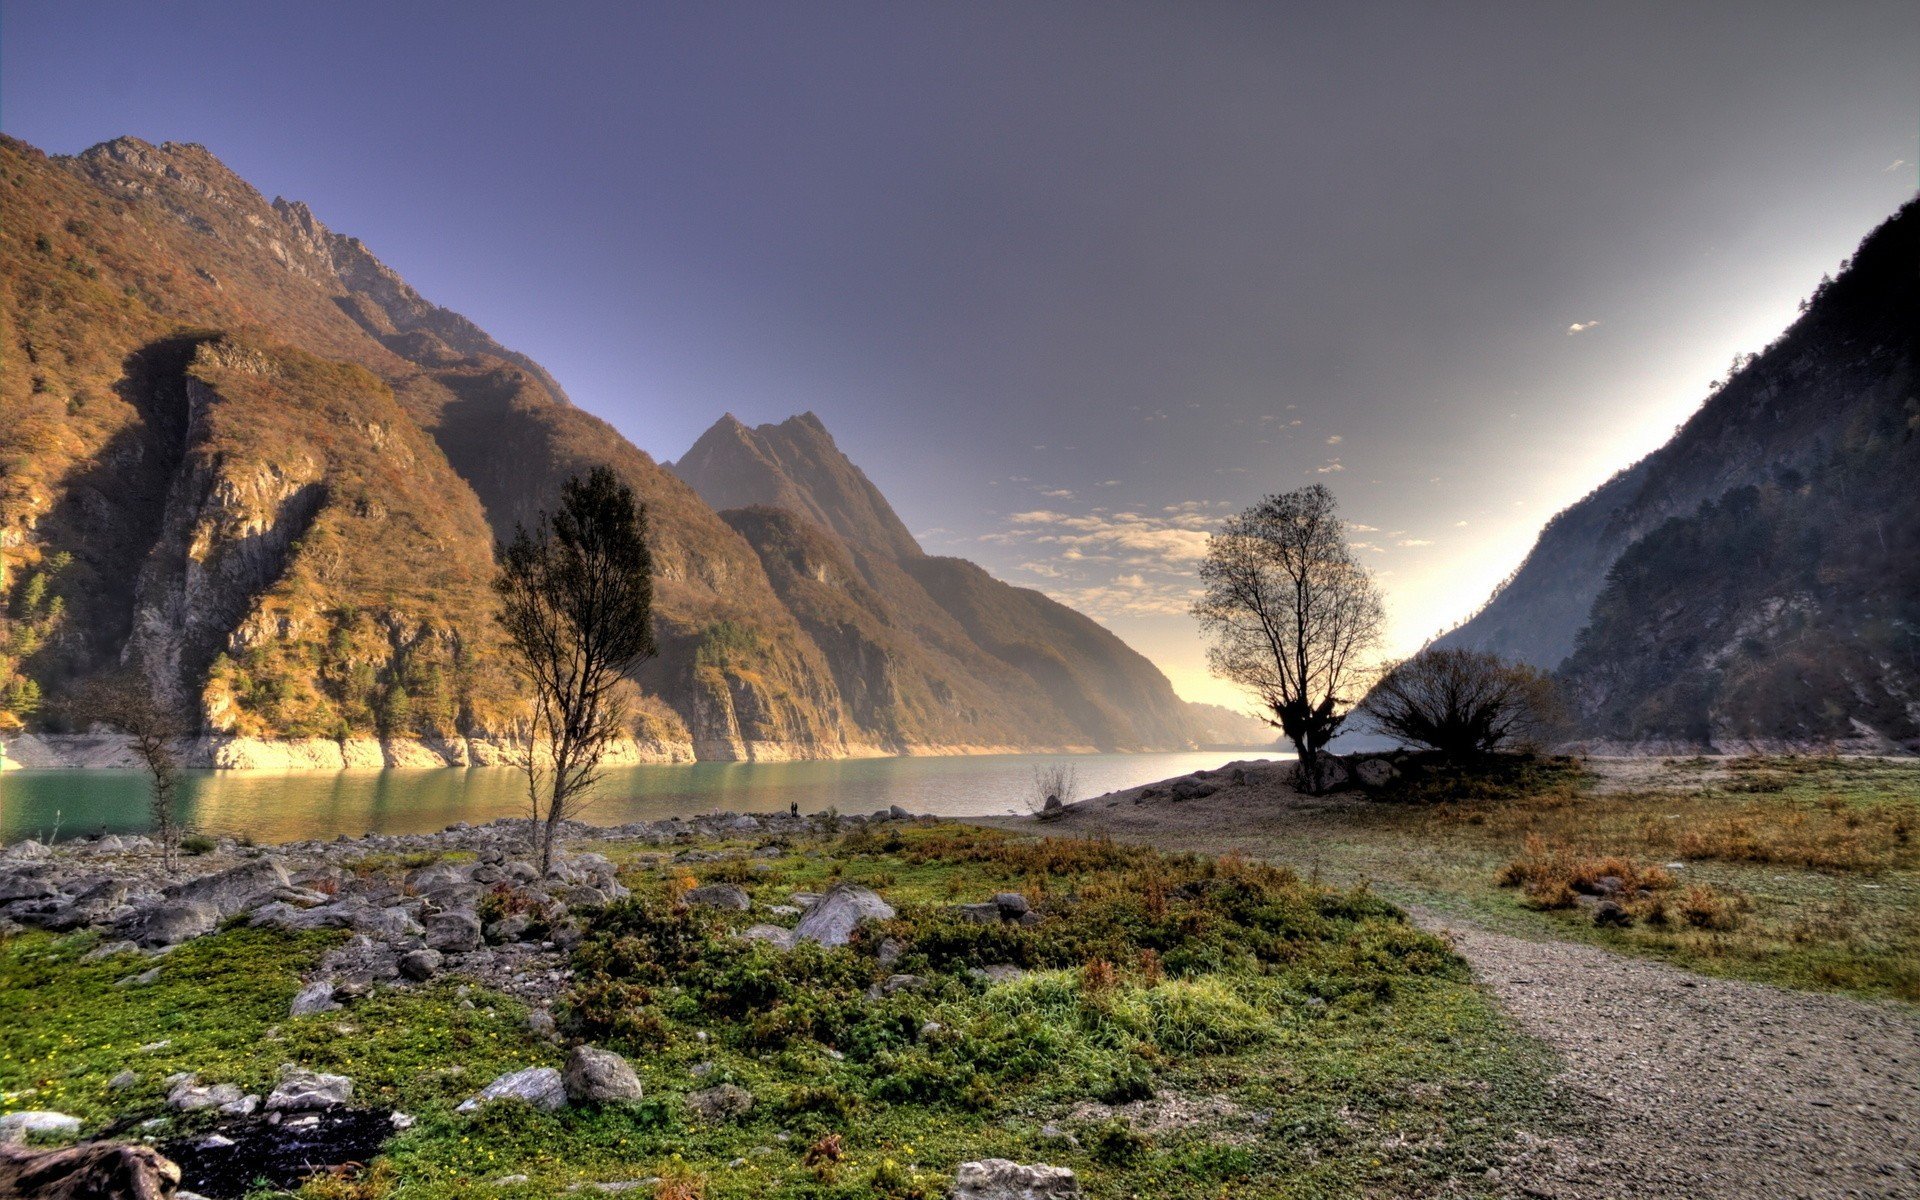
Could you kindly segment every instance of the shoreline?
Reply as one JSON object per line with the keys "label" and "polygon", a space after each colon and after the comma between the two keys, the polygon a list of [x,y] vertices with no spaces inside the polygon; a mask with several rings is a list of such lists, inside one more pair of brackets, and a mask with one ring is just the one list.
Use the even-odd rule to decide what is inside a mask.
{"label": "shoreline", "polygon": [[[205,735],[173,743],[181,769],[245,772],[431,770],[519,766],[524,750],[507,739],[476,737],[449,739],[271,739]],[[750,742],[718,748],[694,743],[623,740],[612,745],[603,763],[608,767],[713,763],[770,763],[895,758],[1127,754],[1258,750],[1268,747],[1198,745],[1112,749],[1077,744],[1046,746],[916,744],[897,747],[856,744],[833,745]],[[140,770],[126,736],[115,734],[16,734],[0,737],[0,772],[23,770]]]}

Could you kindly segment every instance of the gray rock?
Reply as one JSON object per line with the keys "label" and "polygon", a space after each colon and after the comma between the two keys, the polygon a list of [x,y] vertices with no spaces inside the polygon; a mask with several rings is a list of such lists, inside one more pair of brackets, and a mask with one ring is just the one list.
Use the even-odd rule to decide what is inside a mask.
{"label": "gray rock", "polygon": [[478,917],[471,911],[462,909],[436,914],[427,919],[425,933],[427,945],[431,948],[449,953],[467,952],[478,948],[482,941],[482,928]]}
{"label": "gray rock", "polygon": [[615,1052],[580,1044],[572,1050],[564,1068],[563,1077],[568,1098],[575,1103],[609,1104],[636,1101],[643,1097],[642,1085],[635,1071],[625,1058]]}
{"label": "gray rock", "polygon": [[1077,1200],[1080,1193],[1074,1172],[1070,1169],[1041,1164],[1019,1164],[1003,1158],[961,1163],[956,1170],[952,1200]]}
{"label": "gray rock", "polygon": [[173,1083],[167,1098],[168,1107],[178,1111],[195,1111],[220,1108],[230,1104],[236,1104],[243,1100],[244,1092],[239,1086],[229,1083],[200,1086],[196,1077],[189,1075]]}
{"label": "gray rock", "polygon": [[897,912],[877,894],[862,885],[843,883],[834,886],[809,908],[793,931],[793,939],[811,941],[828,946],[846,945],[859,924],[867,921],[892,919]]}
{"label": "gray rock", "polygon": [[567,1100],[566,1086],[561,1071],[548,1067],[532,1067],[500,1076],[475,1095],[457,1107],[456,1112],[471,1113],[490,1101],[506,1099],[519,1100],[541,1110],[555,1111],[565,1107]]}
{"label": "gray rock", "polygon": [[686,894],[685,901],[689,906],[712,908],[727,911],[747,911],[751,906],[751,899],[744,890],[734,885],[721,883],[694,888]]}
{"label": "gray rock", "polygon": [[123,1069],[110,1078],[107,1085],[111,1090],[124,1090],[137,1086],[141,1077],[131,1069]]}
{"label": "gray rock", "polygon": [[398,964],[399,973],[409,979],[417,981],[425,981],[438,972],[443,962],[443,956],[440,951],[430,948],[422,948],[411,951],[400,957]]}
{"label": "gray rock", "polygon": [[16,868],[0,873],[0,903],[13,901],[48,898],[60,894],[59,879],[52,864],[40,864]]}
{"label": "gray rock", "polygon": [[346,1076],[322,1073],[287,1064],[281,1067],[279,1082],[266,1099],[266,1107],[269,1111],[302,1112],[326,1109],[345,1104],[351,1100],[354,1087],[352,1079]]}
{"label": "gray rock", "polygon": [[1365,788],[1377,789],[1385,786],[1399,776],[1399,772],[1390,761],[1379,758],[1370,758],[1362,760],[1354,766],[1352,774],[1355,781]]}
{"label": "gray rock", "polygon": [[546,1037],[553,1035],[556,1031],[556,1022],[550,1011],[543,1009],[533,1009],[528,1015],[526,1022],[528,1030],[538,1036]]}
{"label": "gray rock", "polygon": [[301,1017],[339,1010],[341,1006],[334,998],[334,981],[329,978],[322,978],[309,983],[297,993],[291,1004],[289,1012],[289,1017]]}
{"label": "gray rock", "polygon": [[22,1141],[29,1135],[61,1135],[78,1134],[82,1124],[78,1118],[58,1112],[41,1110],[10,1113],[0,1117],[0,1144]]}
{"label": "gray rock", "polygon": [[970,923],[996,925],[1002,923],[1003,917],[1001,909],[992,902],[956,905],[954,912],[964,921]]}
{"label": "gray rock", "polygon": [[81,957],[81,962],[92,962],[122,954],[138,952],[139,947],[131,940],[113,940],[103,942],[89,951]]}
{"label": "gray rock", "polygon": [[121,930],[125,936],[144,948],[174,945],[212,932],[219,925],[220,915],[212,905],[196,902],[164,903],[134,915]]}
{"label": "gray rock", "polygon": [[686,1103],[695,1116],[704,1121],[715,1122],[734,1119],[743,1116],[751,1110],[754,1103],[752,1095],[745,1089],[731,1083],[725,1083],[690,1093],[686,1097]]}
{"label": "gray rock", "polygon": [[270,899],[275,891],[291,885],[291,879],[277,857],[262,857],[241,864],[224,871],[169,886],[163,891],[166,898],[177,903],[200,903],[212,906],[218,917],[223,918],[243,912]]}
{"label": "gray rock", "polygon": [[742,931],[739,936],[747,940],[766,941],[782,949],[790,949],[795,941],[794,931],[780,926],[768,924],[755,924]]}
{"label": "gray rock", "polygon": [[1016,981],[1026,976],[1026,970],[1014,965],[1002,963],[968,969],[967,974],[971,977],[991,985]]}
{"label": "gray rock", "polygon": [[993,895],[992,902],[1008,920],[1016,920],[1031,909],[1030,903],[1023,894],[1015,892],[1000,892]]}

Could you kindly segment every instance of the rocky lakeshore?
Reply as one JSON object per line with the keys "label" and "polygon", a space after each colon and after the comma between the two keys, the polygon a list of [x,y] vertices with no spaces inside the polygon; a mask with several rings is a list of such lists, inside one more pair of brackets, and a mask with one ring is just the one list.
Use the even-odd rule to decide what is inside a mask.
{"label": "rocky lakeshore", "polygon": [[[1530,1109],[1530,1062],[1445,948],[1377,898],[1332,893],[1252,863],[1169,857],[1106,843],[1028,839],[893,810],[863,816],[725,813],[607,827],[569,824],[552,870],[535,869],[525,821],[267,846],[208,839],[169,876],[147,838],[107,836],[0,850],[0,1152],[0,1194],[243,1197],[274,1188],[321,1200],[626,1192],[673,1199],[782,1196],[992,1200],[1143,1193],[1185,1197],[1271,1176],[1385,1178],[1505,1159],[1514,1122]],[[1355,1104],[1404,1106],[1408,1071],[1442,1077],[1488,1073],[1501,1081],[1373,1128],[1343,1123]],[[1467,1132],[1416,1155],[1397,1128],[1470,1121]]]}

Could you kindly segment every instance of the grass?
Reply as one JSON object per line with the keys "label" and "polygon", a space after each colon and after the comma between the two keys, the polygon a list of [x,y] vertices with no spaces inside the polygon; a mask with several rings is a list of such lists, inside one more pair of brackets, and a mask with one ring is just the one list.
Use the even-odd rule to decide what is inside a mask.
{"label": "grass", "polygon": [[[1350,800],[1307,806],[1262,836],[1194,840],[1258,854],[1343,883],[1366,881],[1398,901],[1469,916],[1510,931],[1578,938],[1666,959],[1697,970],[1797,987],[1920,1003],[1920,763],[1870,760],[1757,758],[1682,761],[1661,772],[1608,782],[1567,760],[1506,768],[1491,779],[1418,777],[1384,802]],[[1606,875],[1624,885],[1618,898],[1632,920],[1621,927],[1596,927],[1593,914]]]}
{"label": "grass", "polygon": [[[148,960],[79,961],[94,939],[19,935],[0,942],[0,1088],[8,1108],[61,1108],[97,1128],[157,1113],[162,1076],[179,1069],[263,1089],[287,1060],[354,1076],[359,1097],[420,1118],[360,1180],[310,1183],[310,1197],[556,1196],[583,1182],[658,1179],[644,1195],[683,1197],[943,1197],[955,1163],[991,1155],[1074,1167],[1090,1197],[1473,1195],[1514,1129],[1557,1121],[1541,1088],[1550,1066],[1470,982],[1461,961],[1367,889],[1326,890],[1262,863],[1180,856],[1098,841],[1026,839],[942,824],[795,841],[775,856],[676,864],[631,843],[599,847],[618,860],[635,898],[596,912],[575,957],[576,984],[557,1007],[564,1031],[629,1054],[647,1092],[637,1105],[543,1113],[505,1102],[461,1118],[452,1106],[502,1071],[560,1061],[561,1048],[530,1037],[517,1002],[451,981],[412,991],[381,991],[338,1014],[287,1020],[297,978],[332,938],[232,929],[175,950],[152,985],[113,986]],[[900,915],[844,948],[781,952],[731,935],[766,913],[716,913],[675,903],[691,882],[737,881],[762,907],[843,879],[878,887]],[[967,924],[951,907],[1020,889],[1047,914],[1033,926]],[[725,1082],[748,1090],[755,1104],[736,1119],[702,1122],[683,1097]],[[1028,970],[1020,979],[989,985],[971,969],[1008,962]],[[924,984],[870,999],[868,986],[904,971]],[[115,1093],[106,1081],[129,1064],[142,1074],[137,1088]],[[1188,1123],[1150,1120],[1147,1114],[1185,1107]],[[883,939],[900,943],[899,961],[880,964]]]}

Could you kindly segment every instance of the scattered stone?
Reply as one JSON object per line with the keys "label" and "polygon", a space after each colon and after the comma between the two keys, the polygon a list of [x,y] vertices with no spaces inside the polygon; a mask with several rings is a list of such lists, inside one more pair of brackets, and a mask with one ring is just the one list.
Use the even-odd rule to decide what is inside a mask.
{"label": "scattered stone", "polygon": [[721,883],[694,888],[686,894],[685,901],[689,906],[711,908],[726,911],[747,911],[751,906],[750,898],[744,890],[734,885]]}
{"label": "scattered stone", "polygon": [[745,1089],[730,1083],[722,1084],[690,1093],[686,1096],[686,1103],[695,1116],[704,1121],[715,1122],[734,1119],[743,1116],[751,1110],[754,1103],[752,1095]]}
{"label": "scattered stone", "polygon": [[958,1164],[952,1195],[953,1200],[1076,1200],[1080,1195],[1076,1177],[1071,1169],[1042,1164],[1018,1164],[1006,1159],[989,1159]]}
{"label": "scattered stone", "polygon": [[0,1117],[0,1143],[23,1141],[29,1135],[61,1135],[78,1134],[82,1122],[76,1117],[54,1111],[26,1111],[6,1114]]}
{"label": "scattered stone", "polygon": [[334,982],[326,977],[309,983],[297,993],[291,1004],[289,1017],[301,1017],[339,1010],[343,1006],[334,999]]}
{"label": "scattered stone", "polygon": [[280,1070],[280,1081],[266,1099],[266,1108],[271,1112],[305,1112],[330,1108],[345,1104],[352,1098],[354,1084],[350,1077],[316,1072],[285,1063]]}
{"label": "scattered stone", "polygon": [[643,1095],[641,1082],[629,1062],[618,1053],[586,1045],[579,1045],[572,1050],[563,1072],[566,1095],[574,1103],[610,1104],[638,1101]]}
{"label": "scattered stone", "polygon": [[196,1111],[221,1108],[228,1105],[241,1103],[245,1097],[242,1089],[235,1084],[223,1083],[201,1086],[194,1075],[189,1074],[172,1083],[167,1099],[167,1106],[177,1111]]}
{"label": "scattered stone", "polygon": [[456,1108],[456,1112],[471,1113],[490,1101],[505,1099],[519,1100],[541,1110],[556,1111],[567,1104],[567,1089],[561,1072],[551,1067],[532,1067],[500,1076]]}
{"label": "scattered stone", "polygon": [[110,1078],[107,1086],[113,1090],[125,1090],[136,1086],[140,1079],[139,1075],[131,1069],[123,1069]]}
{"label": "scattered stone", "polygon": [[399,973],[409,979],[416,981],[424,981],[429,979],[440,970],[444,957],[440,951],[430,948],[421,948],[407,952],[399,958],[398,963]]}
{"label": "scattered stone", "polygon": [[810,907],[792,932],[795,941],[805,940],[828,946],[846,945],[859,924],[871,920],[890,920],[897,912],[872,890],[859,884],[843,883],[834,886]]}

